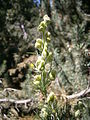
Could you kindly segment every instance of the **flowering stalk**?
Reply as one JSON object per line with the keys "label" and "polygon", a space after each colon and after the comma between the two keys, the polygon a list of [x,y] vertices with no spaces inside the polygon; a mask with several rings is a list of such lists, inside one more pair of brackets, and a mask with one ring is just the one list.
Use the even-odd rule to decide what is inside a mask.
{"label": "flowering stalk", "polygon": [[[49,31],[48,32],[47,27],[50,22],[50,18],[46,15],[43,17],[43,21],[40,24],[38,28],[42,35],[42,39],[40,38],[37,39],[35,44],[35,48],[38,49],[40,54],[39,55],[35,65],[36,75],[34,76],[34,80],[33,82],[35,86],[39,89],[44,96],[45,97],[44,106],[41,107],[41,112],[40,117],[44,119],[42,120],[47,119],[47,117],[49,113],[51,114],[52,109],[53,111],[53,107],[55,103],[56,99],[56,97],[54,93],[52,91],[48,96],[47,88],[50,84],[52,80],[54,80],[56,75],[56,71],[54,69],[53,71],[51,66],[52,64],[52,60],[53,56],[51,50],[50,52],[48,47],[51,40],[51,35]],[[46,111],[50,111],[50,112],[48,112]],[[48,105],[45,105],[46,104]]]}
{"label": "flowering stalk", "polygon": [[41,33],[42,35],[42,39],[40,38],[37,39],[35,44],[35,48],[39,50],[40,51],[40,55],[39,55],[35,65],[36,66],[35,68],[37,72],[37,74],[38,75],[34,76],[34,82],[33,82],[41,92],[43,95],[47,96],[47,88],[51,81],[52,80],[56,79],[55,78],[55,73],[57,73],[49,68],[51,68],[50,65],[51,67],[52,57],[52,52],[49,51],[48,47],[51,40],[51,35],[49,31],[47,29],[49,22],[50,24],[50,19],[46,14],[43,18],[43,20],[40,24],[38,28],[38,29]]}

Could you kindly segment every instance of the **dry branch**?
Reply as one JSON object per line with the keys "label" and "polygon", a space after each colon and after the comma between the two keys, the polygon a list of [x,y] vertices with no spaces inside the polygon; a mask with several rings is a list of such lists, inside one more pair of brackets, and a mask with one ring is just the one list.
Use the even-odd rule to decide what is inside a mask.
{"label": "dry branch", "polygon": [[23,111],[25,113],[29,113],[31,110],[36,109],[37,109],[37,105],[38,105],[36,100],[29,98],[31,99],[20,100],[10,99],[6,98],[4,99],[0,99],[0,106],[1,106],[5,109],[6,109],[8,105],[8,109],[11,105],[13,105],[15,109],[19,112],[19,110]]}
{"label": "dry branch", "polygon": [[[7,103],[5,102],[14,103],[16,105],[20,104],[24,104],[33,103],[34,106],[34,102],[35,103],[39,102],[33,99],[33,98],[22,100],[18,100],[5,98],[4,99],[0,99],[0,103]],[[65,97],[69,100],[72,99],[76,99],[77,97],[77,99],[85,97],[88,98],[90,98],[90,96],[85,96],[88,94],[90,94],[90,88],[83,90],[80,92],[75,94],[69,95],[68,95]]]}
{"label": "dry branch", "polygon": [[22,104],[29,103],[33,101],[32,99],[21,100],[17,100],[5,98],[6,99],[0,99],[0,103],[8,102],[16,104]]}
{"label": "dry branch", "polygon": [[[86,87],[86,89],[78,93],[66,96],[66,97],[68,100],[77,98],[78,99],[79,98],[86,97],[87,94],[90,94],[90,88],[87,89]],[[87,98],[89,98],[88,96]]]}

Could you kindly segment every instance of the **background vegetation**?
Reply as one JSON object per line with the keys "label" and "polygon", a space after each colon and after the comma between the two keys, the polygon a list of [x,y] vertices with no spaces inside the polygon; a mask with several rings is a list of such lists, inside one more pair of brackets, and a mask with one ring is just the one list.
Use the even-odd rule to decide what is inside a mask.
{"label": "background vegetation", "polygon": [[[6,102],[2,102],[5,98],[18,100],[31,99],[33,98],[33,102],[38,100],[39,93],[37,93],[37,99],[36,99],[33,88],[32,81],[32,76],[36,72],[31,68],[30,64],[35,63],[37,59],[36,52],[37,51],[34,46],[35,44],[36,38],[41,37],[40,33],[38,32],[37,28],[43,17],[46,13],[50,17],[51,21],[50,26],[49,24],[48,29],[51,33],[51,42],[50,46],[52,49],[54,55],[52,64],[57,71],[57,77],[59,81],[59,86],[56,84],[52,84],[51,88],[54,88],[53,92],[62,92],[68,95],[73,95],[71,94],[77,93],[85,89],[90,87],[90,16],[89,1],[83,0],[42,0],[38,1],[28,0],[0,0],[0,90],[0,100],[1,98],[0,107],[0,118],[9,119],[19,119],[20,116],[25,116],[25,114],[31,115],[33,113],[38,113],[38,109],[37,104],[33,103],[32,107],[28,107],[24,105],[17,105],[17,107],[13,104]],[[81,111],[82,107],[78,106],[73,111],[73,115],[78,109],[83,113],[78,116],[80,117],[72,118],[68,112],[68,108],[64,108],[63,112],[61,112],[63,117],[59,120],[63,120],[67,119],[70,120],[74,119],[89,120],[90,114],[90,100],[89,102],[90,93],[86,94],[84,99],[80,99],[84,106],[84,110]],[[66,113],[66,118],[63,118],[65,115]]]}

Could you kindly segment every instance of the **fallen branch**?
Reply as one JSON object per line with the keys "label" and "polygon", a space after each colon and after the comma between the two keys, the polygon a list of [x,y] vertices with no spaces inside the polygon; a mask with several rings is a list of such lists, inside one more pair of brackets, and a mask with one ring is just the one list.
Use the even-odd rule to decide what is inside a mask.
{"label": "fallen branch", "polygon": [[[34,103],[39,102],[32,99],[19,100],[4,98],[6,99],[0,99],[0,103],[4,103],[7,102],[17,104],[27,104],[33,102]],[[90,98],[90,97],[86,96],[86,95],[90,93],[90,88],[88,89],[83,90],[80,92],[75,94],[69,95],[66,96],[66,97],[68,100],[78,98],[76,99],[84,97]]]}
{"label": "fallen branch", "polygon": [[33,101],[32,99],[21,100],[17,100],[5,98],[6,99],[0,99],[0,103],[8,102],[16,104],[22,104],[29,103]]}
{"label": "fallen branch", "polygon": [[90,93],[90,88],[89,88],[87,89],[86,89],[78,93],[71,95],[66,96],[66,97],[68,100],[78,98],[76,99],[84,97],[90,98],[90,97],[85,96]]}
{"label": "fallen branch", "polygon": [[[23,100],[19,100],[15,99],[17,100],[13,99],[7,98],[2,98],[1,100],[0,98],[0,103],[4,103],[8,102],[8,103],[17,105],[18,104],[26,104],[30,103],[34,104],[38,101],[34,100],[34,98],[30,98]],[[21,91],[16,89],[10,88],[5,88],[2,92],[2,94],[6,92],[19,92]]]}

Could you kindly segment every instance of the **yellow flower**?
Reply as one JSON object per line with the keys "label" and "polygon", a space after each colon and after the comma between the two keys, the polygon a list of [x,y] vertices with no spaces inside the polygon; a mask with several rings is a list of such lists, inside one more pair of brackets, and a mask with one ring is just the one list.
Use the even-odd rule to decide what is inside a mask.
{"label": "yellow flower", "polygon": [[34,69],[34,64],[32,62],[30,65],[31,70],[32,69]]}

